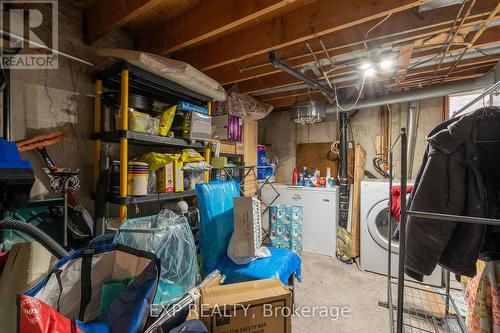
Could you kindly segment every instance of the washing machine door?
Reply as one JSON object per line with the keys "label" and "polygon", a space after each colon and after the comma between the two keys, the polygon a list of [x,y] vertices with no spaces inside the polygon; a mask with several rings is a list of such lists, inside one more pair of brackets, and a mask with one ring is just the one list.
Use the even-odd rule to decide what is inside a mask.
{"label": "washing machine door", "polygon": [[[388,232],[389,210],[388,203],[389,205],[389,199],[384,199],[373,206],[370,210],[367,217],[367,227],[369,235],[371,236],[375,243],[387,251],[388,249]],[[393,237],[392,242],[392,247],[391,252],[398,254],[399,249],[399,245],[398,240]],[[399,223],[391,216],[390,221],[392,225],[392,229],[393,235],[396,230]]]}

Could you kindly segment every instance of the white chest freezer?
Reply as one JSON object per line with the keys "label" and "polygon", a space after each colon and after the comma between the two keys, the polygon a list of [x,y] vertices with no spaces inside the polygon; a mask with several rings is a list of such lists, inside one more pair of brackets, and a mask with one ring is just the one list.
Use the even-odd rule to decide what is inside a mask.
{"label": "white chest freezer", "polygon": [[[302,239],[304,251],[312,252],[326,255],[335,256],[336,248],[336,227],[338,223],[338,202],[339,198],[338,187],[328,188],[315,188],[290,186],[282,184],[273,184],[276,191],[269,185],[265,185],[262,190],[262,199],[267,204],[301,206],[303,209],[303,232]],[[266,211],[262,220],[265,229],[268,230],[269,222],[269,216]]]}

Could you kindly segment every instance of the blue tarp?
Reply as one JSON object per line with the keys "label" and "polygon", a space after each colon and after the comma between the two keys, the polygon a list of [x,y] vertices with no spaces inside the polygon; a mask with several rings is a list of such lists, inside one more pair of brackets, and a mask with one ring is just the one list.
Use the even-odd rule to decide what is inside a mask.
{"label": "blue tarp", "polygon": [[238,265],[231,260],[228,256],[224,256],[222,260],[220,261],[218,269],[226,276],[224,283],[227,284],[262,279],[268,279],[277,276],[283,284],[287,284],[290,276],[295,273],[298,281],[301,282],[301,258],[294,252],[283,249],[268,247],[271,253],[270,257],[257,259],[245,265]]}
{"label": "blue tarp", "polygon": [[233,205],[233,198],[240,196],[239,184],[233,181],[216,181],[206,184],[196,184],[196,191],[199,203],[200,219],[200,249],[202,260],[203,271],[208,273],[218,268],[226,277],[225,283],[232,283],[260,279],[274,278],[276,274],[285,285],[289,278],[294,272],[300,282],[301,276],[301,259],[296,253],[282,249],[270,248],[271,257],[257,259],[245,265],[237,265],[227,255],[227,249],[234,228]]}
{"label": "blue tarp", "polygon": [[234,181],[214,181],[214,182],[203,184],[197,184],[195,188],[198,200],[200,215],[200,244],[200,248],[203,274],[208,274],[217,268],[219,260],[226,255],[229,242],[234,228],[233,221],[233,197],[240,197],[240,187],[238,183]]}

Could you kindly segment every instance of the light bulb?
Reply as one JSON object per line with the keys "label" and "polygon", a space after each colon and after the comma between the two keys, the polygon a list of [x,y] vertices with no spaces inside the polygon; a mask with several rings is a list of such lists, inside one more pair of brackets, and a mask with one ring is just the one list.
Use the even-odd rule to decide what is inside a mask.
{"label": "light bulb", "polygon": [[369,68],[365,70],[365,76],[367,77],[371,77],[375,75],[376,71],[374,68]]}
{"label": "light bulb", "polygon": [[390,59],[385,59],[381,61],[379,67],[380,65],[380,68],[384,70],[388,69],[392,67],[392,60]]}
{"label": "light bulb", "polygon": [[372,67],[372,64],[367,62],[364,63],[359,67],[363,70],[367,70]]}

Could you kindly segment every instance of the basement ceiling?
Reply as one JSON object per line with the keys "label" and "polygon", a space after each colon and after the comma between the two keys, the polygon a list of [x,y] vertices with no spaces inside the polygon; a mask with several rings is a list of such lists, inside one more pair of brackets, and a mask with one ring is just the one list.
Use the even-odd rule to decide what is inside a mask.
{"label": "basement ceiling", "polygon": [[[136,37],[137,49],[162,55],[190,63],[228,88],[236,84],[240,92],[250,94],[278,109],[287,108],[299,101],[315,98],[322,98],[321,94],[310,90],[299,81],[273,67],[267,59],[267,53],[274,50],[282,60],[311,77],[335,84],[345,98],[357,94],[365,77],[365,94],[379,94],[468,79],[484,75],[498,62],[500,53],[500,0],[494,0],[353,0],[349,1],[315,0],[140,0],[99,1],[80,1],[86,12],[86,37],[90,43],[116,29],[125,29]],[[390,58],[393,63],[391,68],[366,78],[360,68],[365,61],[377,62]]]}

